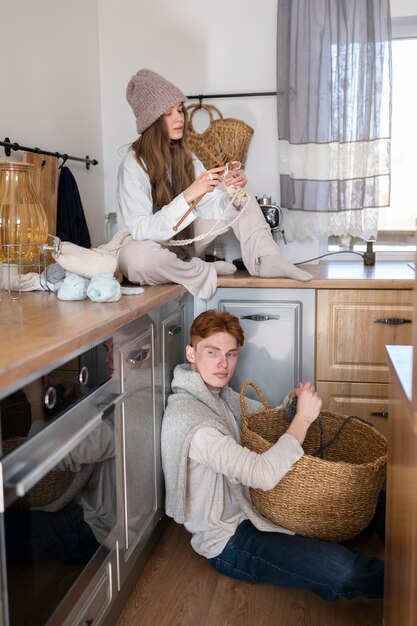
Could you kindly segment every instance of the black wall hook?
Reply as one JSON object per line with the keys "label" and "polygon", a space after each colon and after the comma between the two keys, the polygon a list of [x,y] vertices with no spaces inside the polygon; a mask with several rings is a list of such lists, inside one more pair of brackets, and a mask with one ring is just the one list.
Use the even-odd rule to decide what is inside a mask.
{"label": "black wall hook", "polygon": [[68,159],[68,155],[66,153],[64,154],[60,154],[58,157],[63,159],[61,165],[57,168],[60,169],[64,166],[64,165]]}
{"label": "black wall hook", "polygon": [[42,154],[56,157],[58,159],[62,158],[63,161],[59,168],[60,169],[64,164],[68,160],[72,160],[85,163],[88,170],[91,165],[98,165],[99,162],[95,159],[90,159],[88,155],[84,158],[77,157],[66,154],[67,153],[62,154],[58,152],[54,152],[41,149],[37,147],[33,148],[22,146],[17,143],[12,143],[7,136],[4,141],[0,141],[0,146],[4,147],[4,151],[6,156],[10,158],[12,150],[29,152],[38,154]]}

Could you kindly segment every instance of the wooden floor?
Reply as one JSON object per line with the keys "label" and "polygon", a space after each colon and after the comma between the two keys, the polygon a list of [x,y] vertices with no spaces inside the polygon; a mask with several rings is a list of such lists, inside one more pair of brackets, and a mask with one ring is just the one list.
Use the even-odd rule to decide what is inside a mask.
{"label": "wooden floor", "polygon": [[[361,599],[326,602],[310,592],[278,588],[271,585],[246,583],[231,579],[216,572],[205,559],[194,553],[189,542],[190,537],[183,527],[170,521],[161,539],[141,575],[125,606],[116,626],[268,626],[382,626],[383,601]],[[359,538],[355,543],[372,555],[383,558],[383,545],[376,539]]]}

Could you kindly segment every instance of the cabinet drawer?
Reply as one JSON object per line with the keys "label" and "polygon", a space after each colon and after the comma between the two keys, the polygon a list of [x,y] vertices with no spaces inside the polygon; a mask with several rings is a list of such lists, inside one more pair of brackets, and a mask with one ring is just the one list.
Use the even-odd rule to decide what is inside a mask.
{"label": "cabinet drawer", "polygon": [[368,421],[385,436],[388,436],[389,389],[390,385],[382,383],[357,383],[327,382],[317,381],[316,386],[317,391],[323,402],[323,409],[331,411],[343,415],[354,415],[362,418]]}
{"label": "cabinet drawer", "polygon": [[102,620],[112,601],[114,590],[113,592],[115,573],[115,564],[109,559],[96,578],[88,588],[89,593],[88,598],[80,612],[74,620],[72,617],[64,624],[69,626],[73,624],[77,624],[81,626],[86,625],[92,625],[99,624]]}
{"label": "cabinet drawer", "polygon": [[[317,380],[371,382],[388,382],[389,378],[385,345],[406,345],[411,343],[412,323],[394,323],[399,320],[413,320],[413,292],[406,290],[401,291],[389,290],[318,290],[317,301]],[[393,323],[383,323],[387,319]]]}

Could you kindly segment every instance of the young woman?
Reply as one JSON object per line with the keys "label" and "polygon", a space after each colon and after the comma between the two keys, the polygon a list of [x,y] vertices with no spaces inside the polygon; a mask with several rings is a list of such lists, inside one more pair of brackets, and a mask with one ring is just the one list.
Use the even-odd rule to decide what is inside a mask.
{"label": "young woman", "polygon": [[[176,366],[162,426],[161,445],[166,491],[166,513],[178,523],[182,523],[191,535],[191,545],[196,552],[207,559],[216,570],[234,578],[252,582],[266,582],[281,586],[310,590],[327,600],[358,597],[382,598],[384,582],[384,562],[368,556],[359,550],[354,552],[337,543],[298,536],[273,524],[259,513],[252,504],[249,492],[250,487],[267,490],[272,489],[304,454],[302,445],[309,427],[319,415],[322,403],[311,382],[301,383],[296,391],[297,411],[286,432],[264,454],[258,454],[241,445],[240,421],[241,417],[240,395],[228,386],[237,365],[239,347],[243,345],[244,337],[238,318],[229,313],[207,310],[195,319],[190,330],[190,344],[186,349],[187,364]],[[384,534],[385,512],[384,498],[380,498],[372,524],[366,530],[367,534],[376,531],[382,539]],[[262,403],[246,397],[245,402],[250,412],[262,409]]]}
{"label": "young woman", "polygon": [[[212,225],[203,221],[223,219],[222,225],[229,221],[240,243],[243,262],[251,275],[265,277],[282,276],[304,281],[312,279],[310,275],[283,260],[256,200],[246,189],[247,180],[243,171],[238,168],[226,173],[226,167],[216,167],[208,171],[187,146],[187,116],[183,104],[186,98],[182,91],[157,73],[143,68],[133,76],[128,85],[126,95],[136,118],[136,125],[139,136],[123,159],[119,169],[117,195],[118,228],[129,232],[133,239],[121,248],[118,258],[119,267],[124,276],[134,283],[151,285],[170,282],[181,283],[194,295],[207,300],[216,292],[217,275],[232,274],[237,270],[233,264],[220,261],[208,263],[201,259],[210,238],[200,240],[197,246],[193,245],[195,219],[199,221],[198,232],[207,232]],[[231,198],[227,190],[231,186],[244,189],[250,197],[249,202]],[[185,245],[173,246],[166,243],[174,239],[185,241]],[[183,216],[198,199],[196,206],[182,222]]]}

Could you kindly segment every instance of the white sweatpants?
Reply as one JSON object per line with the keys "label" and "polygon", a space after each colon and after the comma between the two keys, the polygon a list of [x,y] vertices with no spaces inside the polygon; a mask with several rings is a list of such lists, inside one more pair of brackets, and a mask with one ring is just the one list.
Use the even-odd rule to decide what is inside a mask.
{"label": "white sweatpants", "polygon": [[[196,256],[187,261],[179,260],[175,253],[155,242],[147,240],[143,241],[131,241],[120,249],[118,257],[118,265],[123,275],[131,282],[143,285],[153,285],[172,282],[182,284],[192,295],[204,299],[210,299],[214,294],[217,287],[217,274],[213,265],[202,260],[206,249],[212,239],[208,237],[195,243]],[[259,259],[261,255],[280,255],[279,249],[273,238],[269,227],[265,220],[256,198],[251,195],[250,202],[237,221],[233,224],[232,228],[240,244],[242,259],[249,273],[254,276],[258,276],[260,264]],[[194,221],[195,235],[208,231],[214,221],[200,218]],[[227,222],[220,222],[219,227],[223,226]]]}

